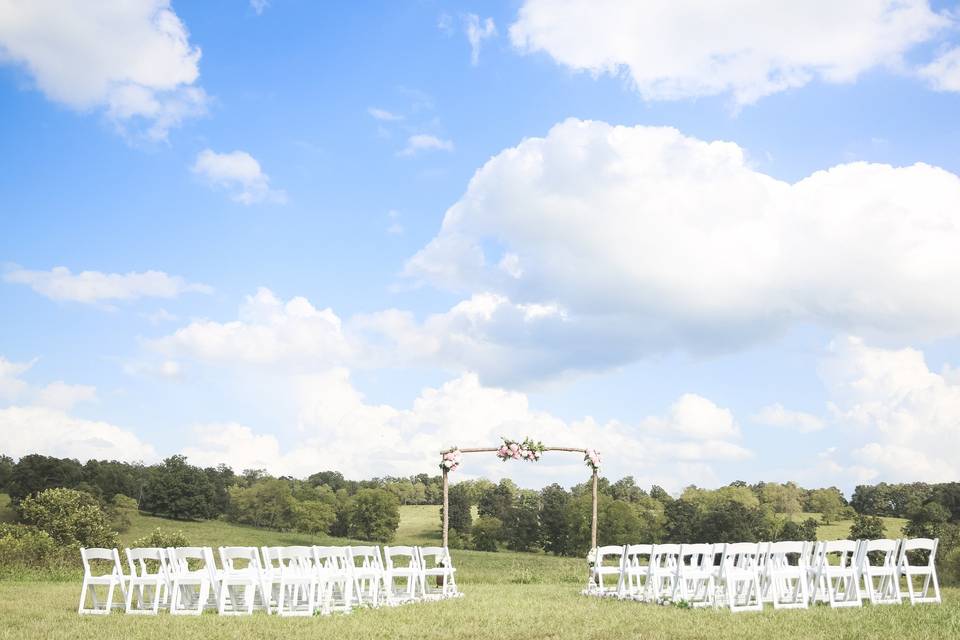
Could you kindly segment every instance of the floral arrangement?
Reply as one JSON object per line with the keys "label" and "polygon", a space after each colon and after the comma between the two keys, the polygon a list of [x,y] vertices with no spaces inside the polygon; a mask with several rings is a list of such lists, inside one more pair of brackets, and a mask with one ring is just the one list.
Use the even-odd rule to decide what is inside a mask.
{"label": "floral arrangement", "polygon": [[440,468],[447,471],[454,471],[460,466],[462,454],[460,450],[455,448],[442,454],[442,461],[440,464]]}
{"label": "floral arrangement", "polygon": [[502,461],[513,460],[525,460],[533,462],[539,460],[545,448],[543,444],[538,441],[534,441],[527,437],[521,442],[514,441],[507,438],[503,438],[503,442],[497,451],[497,455]]}
{"label": "floral arrangement", "polygon": [[590,448],[585,451],[584,463],[594,471],[599,471],[601,462],[600,453],[594,449]]}

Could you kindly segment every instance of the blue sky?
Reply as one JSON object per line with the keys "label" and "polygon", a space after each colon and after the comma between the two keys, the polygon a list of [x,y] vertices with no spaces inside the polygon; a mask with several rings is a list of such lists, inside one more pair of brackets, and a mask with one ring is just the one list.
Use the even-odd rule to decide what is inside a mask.
{"label": "blue sky", "polygon": [[[181,451],[197,462],[301,475],[331,467],[355,477],[430,470],[440,447],[491,445],[502,435],[598,448],[610,476],[630,475],[671,488],[765,479],[851,487],[859,482],[956,479],[960,446],[960,296],[960,159],[960,41],[955,4],[872,1],[794,6],[746,2],[738,16],[668,3],[451,3],[173,2],[142,0],[121,8],[73,2],[0,2],[0,262],[0,428],[8,453],[153,460]],[[511,475],[529,486],[580,480],[584,469],[572,458],[511,467],[480,458],[465,465],[462,477]]]}

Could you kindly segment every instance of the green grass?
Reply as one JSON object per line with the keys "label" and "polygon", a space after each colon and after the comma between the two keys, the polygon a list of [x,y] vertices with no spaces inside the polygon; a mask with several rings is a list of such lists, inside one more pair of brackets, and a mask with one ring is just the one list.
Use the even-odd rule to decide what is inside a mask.
{"label": "green grass", "polygon": [[[549,639],[705,638],[746,640],[780,637],[803,639],[863,638],[930,639],[960,637],[960,590],[945,589],[943,606],[866,607],[860,610],[833,610],[822,606],[806,611],[783,611],[733,615],[726,611],[688,610],[590,598],[578,595],[585,581],[585,566],[581,559],[508,552],[493,553],[454,551],[459,583],[466,595],[464,599],[373,610],[359,610],[348,616],[282,619],[260,613],[248,618],[223,618],[211,613],[198,617],[136,617],[117,614],[104,617],[79,617],[75,612],[79,589],[79,574],[63,580],[0,580],[0,639],[21,640],[52,637],[81,640],[160,639],[215,640],[219,638],[335,638],[342,640],[377,638],[466,640]],[[277,532],[229,524],[221,521],[179,522],[139,514],[123,537],[125,544],[157,527],[183,530],[193,544],[215,546],[223,544],[250,545],[348,543],[342,539]],[[439,512],[436,506],[402,506],[401,525],[397,533],[397,544],[429,544],[439,540]],[[0,518],[9,510],[5,496],[0,496]],[[835,529],[820,528],[830,536]]]}
{"label": "green grass", "polygon": [[[793,519],[799,523],[809,518],[813,518],[821,523],[817,530],[817,536],[819,540],[827,540],[848,539],[850,529],[853,524],[853,520],[838,520],[825,525],[821,521],[821,514],[804,512],[793,515]],[[908,519],[891,517],[882,517],[885,528],[886,538],[898,538],[903,536],[902,529],[907,523]]]}

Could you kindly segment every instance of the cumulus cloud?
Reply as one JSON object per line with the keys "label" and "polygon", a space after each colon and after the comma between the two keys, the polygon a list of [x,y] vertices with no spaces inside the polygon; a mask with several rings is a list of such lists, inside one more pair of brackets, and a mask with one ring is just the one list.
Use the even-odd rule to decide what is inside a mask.
{"label": "cumulus cloud", "polygon": [[240,150],[224,153],[217,153],[208,148],[199,153],[191,170],[213,187],[227,190],[234,201],[247,205],[266,202],[281,204],[286,202],[286,195],[284,191],[271,188],[269,176],[264,173],[258,161],[248,153]]}
{"label": "cumulus cloud", "polygon": [[[644,481],[660,482],[672,488],[711,477],[710,462],[748,459],[750,452],[724,437],[732,434],[723,430],[691,433],[667,428],[672,417],[652,417],[646,422],[659,421],[665,429],[653,435],[648,427],[609,422],[602,425],[589,418],[568,422],[531,407],[525,394],[482,386],[474,374],[464,374],[437,387],[424,389],[407,409],[368,403],[352,384],[347,370],[339,368],[295,377],[293,386],[298,399],[301,440],[285,450],[276,438],[237,424],[203,425],[196,429],[196,444],[183,451],[195,462],[210,464],[224,462],[238,468],[265,468],[276,474],[309,474],[321,468],[340,469],[352,477],[413,474],[436,465],[439,449],[448,445],[483,446],[499,440],[500,435],[530,436],[556,446],[604,446],[609,473],[639,473]],[[582,462],[567,455],[552,454],[545,456],[535,472],[571,482],[582,480]],[[493,456],[479,456],[469,459],[464,472],[497,477],[507,473]],[[677,464],[693,474],[677,477]]]}
{"label": "cumulus cloud", "polygon": [[949,18],[932,10],[926,0],[863,0],[840,2],[825,0],[791,3],[744,0],[735,3],[687,3],[671,1],[595,0],[526,0],[509,32],[514,46],[525,52],[545,52],[563,66],[593,73],[626,74],[643,97],[653,101],[730,93],[737,104],[749,104],[769,94],[804,85],[815,79],[831,82],[850,82],[866,71],[879,66],[900,68],[904,54],[916,45],[925,42],[950,24]]}
{"label": "cumulus cloud", "polygon": [[341,363],[351,356],[351,348],[343,332],[340,318],[330,309],[317,309],[305,298],[298,296],[284,303],[266,288],[260,288],[253,296],[247,296],[239,311],[239,319],[222,323],[209,320],[197,320],[169,335],[151,343],[158,351],[174,354],[181,354],[214,363],[287,364],[306,366],[330,366]]}
{"label": "cumulus cloud", "polygon": [[35,404],[63,411],[68,411],[73,408],[75,404],[83,402],[91,402],[97,400],[96,387],[89,385],[68,384],[60,380],[47,385],[37,391],[34,400]]}
{"label": "cumulus cloud", "polygon": [[99,2],[35,0],[30,2],[3,0],[0,4],[0,60],[22,65],[34,80],[38,89],[50,99],[80,111],[98,109],[125,131],[142,126],[147,137],[154,140],[165,140],[169,130],[186,119],[205,113],[208,99],[203,89],[196,85],[199,74],[200,49],[190,42],[188,31],[167,0],[133,0],[125,2]]}
{"label": "cumulus cloud", "polygon": [[464,26],[466,35],[471,48],[471,64],[476,67],[479,63],[479,57],[482,44],[484,40],[494,37],[497,33],[494,21],[490,16],[482,20],[477,14],[467,14],[464,18]]}
{"label": "cumulus cloud", "polygon": [[3,448],[6,454],[17,457],[32,453],[82,459],[113,459],[133,461],[153,461],[157,456],[152,446],[143,442],[135,435],[129,431],[106,422],[81,419],[54,408],[35,406],[14,406],[0,410],[0,433],[4,434]]}
{"label": "cumulus cloud", "polygon": [[755,422],[767,426],[789,429],[804,433],[818,431],[824,428],[825,424],[821,418],[809,413],[787,409],[781,403],[775,403],[760,409],[751,419]]}
{"label": "cumulus cloud", "polygon": [[74,275],[68,268],[60,266],[47,271],[37,271],[18,268],[6,272],[3,277],[6,282],[27,285],[38,293],[54,300],[64,300],[92,304],[108,301],[133,300],[146,297],[173,298],[183,293],[193,292],[210,294],[214,289],[206,285],[188,282],[178,276],[171,276],[161,271],[132,272],[123,274],[83,271]]}
{"label": "cumulus cloud", "polygon": [[[731,350],[775,336],[799,323],[815,323],[842,331],[931,336],[955,336],[960,325],[960,298],[944,295],[960,277],[960,178],[945,170],[921,164],[905,167],[860,163],[838,165],[791,184],[752,169],[744,150],[730,142],[704,142],[667,127],[623,127],[572,119],[555,126],[545,138],[531,138],[499,153],[474,174],[464,195],[446,213],[440,231],[404,268],[407,277],[456,291],[471,292],[471,301],[483,301],[488,312],[471,314],[470,333],[505,348],[518,346],[542,353],[556,352],[557,362],[546,366],[586,369],[604,368],[677,347],[699,353]],[[527,318],[504,327],[503,318]],[[543,311],[530,321],[526,308]]]}
{"label": "cumulus cloud", "polygon": [[960,92],[960,47],[954,47],[943,52],[931,62],[919,69],[920,76],[926,79],[934,89],[939,91]]}
{"label": "cumulus cloud", "polygon": [[20,375],[30,369],[36,361],[20,363],[14,362],[0,356],[0,401],[12,401],[18,397],[26,391],[28,387],[27,383],[19,378]]}
{"label": "cumulus cloud", "polygon": [[873,474],[889,481],[955,481],[960,470],[960,384],[929,369],[922,352],[911,348],[887,349],[868,346],[862,338],[850,337],[834,341],[821,367],[821,374],[831,395],[835,421],[854,430],[866,442],[852,450],[852,458],[860,468],[873,470]]}
{"label": "cumulus cloud", "polygon": [[454,148],[453,141],[446,139],[442,139],[436,136],[428,134],[415,134],[408,138],[406,147],[398,153],[402,156],[412,156],[424,151],[443,151],[452,152]]}
{"label": "cumulus cloud", "polygon": [[269,0],[250,0],[250,5],[251,7],[257,15],[261,15],[270,5]]}

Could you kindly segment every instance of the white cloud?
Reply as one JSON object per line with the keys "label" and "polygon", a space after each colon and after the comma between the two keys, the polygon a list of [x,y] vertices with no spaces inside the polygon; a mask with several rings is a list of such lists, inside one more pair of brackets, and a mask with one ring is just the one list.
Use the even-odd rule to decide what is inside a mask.
{"label": "white cloud", "polygon": [[412,156],[417,154],[422,151],[436,150],[452,152],[454,148],[453,142],[447,139],[442,139],[430,134],[418,134],[409,136],[406,147],[398,154],[404,156]]}
{"label": "white cloud", "polygon": [[57,409],[36,406],[0,408],[0,432],[3,436],[3,449],[6,454],[15,457],[36,453],[59,457],[69,457],[84,460],[93,458],[135,461],[153,461],[156,457],[153,447],[143,442],[134,434],[120,427],[101,421],[94,421],[77,418]]}
{"label": "white cloud", "polygon": [[28,370],[35,364],[35,360],[30,362],[20,363],[13,362],[0,355],[0,401],[13,401],[28,389],[28,384],[24,381],[19,379],[20,375]]}
{"label": "white cloud", "polygon": [[941,91],[960,92],[960,46],[944,51],[930,63],[919,69],[919,74],[928,81],[935,90]]}
{"label": "white cloud", "polygon": [[271,189],[269,176],[263,172],[258,161],[248,153],[240,150],[224,153],[218,153],[206,148],[199,153],[191,170],[206,180],[211,186],[228,190],[233,200],[246,205],[267,202],[281,204],[286,202],[286,193],[282,190]]}
{"label": "white cloud", "polygon": [[703,440],[721,440],[727,438],[739,438],[740,431],[732,413],[729,409],[719,407],[711,401],[697,394],[687,393],[681,396],[670,408],[666,416],[662,418],[650,418],[644,422],[644,427],[657,432],[676,434]]}
{"label": "white cloud", "polygon": [[464,17],[465,31],[466,35],[471,48],[471,64],[474,66],[478,65],[480,52],[483,41],[495,36],[497,32],[493,18],[488,17],[482,21],[476,14],[468,14]]}
{"label": "white cloud", "polygon": [[34,271],[18,268],[4,273],[4,280],[9,283],[26,284],[38,293],[54,300],[65,300],[84,303],[95,303],[118,300],[133,300],[145,297],[174,298],[184,292],[211,293],[213,288],[203,284],[190,283],[178,276],[171,276],[161,271],[132,272],[125,274],[104,273],[95,271],[83,271],[74,275],[67,267],[56,267],[48,271]]}
{"label": "white cloud", "polygon": [[89,385],[80,385],[70,384],[60,381],[55,381],[36,391],[34,398],[34,404],[63,411],[69,411],[75,404],[83,402],[92,402],[97,400],[96,387]]}
{"label": "white cloud", "polygon": [[762,408],[751,418],[755,422],[763,425],[794,430],[803,433],[807,433],[823,429],[825,425],[823,420],[813,414],[786,409],[782,404],[776,403]]}
{"label": "white cloud", "polygon": [[[517,437],[529,436],[555,446],[594,446],[602,449],[608,474],[642,473],[642,479],[677,488],[690,481],[711,477],[710,462],[746,459],[751,453],[727,440],[688,439],[683,433],[651,434],[648,429],[612,422],[600,425],[590,418],[569,423],[531,407],[525,394],[482,386],[475,375],[464,374],[436,388],[423,389],[409,410],[367,403],[351,383],[346,369],[337,369],[295,377],[293,386],[298,397],[301,439],[285,451],[273,435],[260,434],[239,424],[203,425],[196,430],[196,444],[182,451],[198,464],[228,463],[236,469],[265,467],[274,474],[306,475],[320,469],[338,469],[353,477],[412,474],[436,467],[439,449],[446,446],[486,446],[497,443],[502,435]],[[585,476],[581,459],[567,454],[550,454],[530,472],[549,475],[554,480],[577,482]],[[469,457],[463,472],[494,477],[525,472],[525,468],[507,470],[492,454]],[[696,475],[677,477],[678,465]]]}
{"label": "white cloud", "polygon": [[24,66],[39,88],[48,98],[77,110],[102,109],[112,121],[125,131],[142,124],[149,139],[164,140],[169,130],[188,118],[205,113],[208,97],[196,83],[199,73],[200,49],[190,43],[187,29],[166,0],[129,0],[125,2],[101,2],[34,0],[29,2],[0,0],[0,63],[4,60]]}
{"label": "white cloud", "polygon": [[[742,148],[728,142],[706,142],[660,127],[622,127],[572,119],[555,126],[545,138],[531,138],[499,153],[474,174],[464,195],[447,211],[437,236],[405,266],[406,277],[473,295],[470,300],[488,311],[444,314],[471,318],[463,330],[490,353],[497,349],[508,357],[500,365],[525,367],[524,358],[533,353],[545,372],[605,368],[676,348],[708,353],[735,349],[770,338],[798,324],[815,323],[837,330],[931,337],[956,335],[960,324],[960,297],[942,295],[960,280],[960,223],[960,177],[923,163],[901,168],[863,162],[838,165],[791,184],[752,169]],[[549,310],[530,322],[525,311],[532,305]]]}
{"label": "white cloud", "polygon": [[804,85],[816,78],[829,82],[849,82],[878,65],[898,68],[906,51],[928,40],[951,23],[949,19],[932,11],[926,0],[813,0],[798,3],[743,0],[733,3],[696,3],[661,0],[650,2],[610,0],[598,4],[593,0],[526,0],[509,32],[514,46],[526,52],[544,51],[564,66],[593,73],[627,74],[645,100],[673,99],[731,93],[737,104],[749,104],[769,94]]}
{"label": "white cloud", "polygon": [[403,116],[384,109],[373,107],[369,107],[367,110],[369,114],[375,119],[381,121],[391,122],[403,120]]}
{"label": "white cloud", "polygon": [[162,352],[189,356],[208,362],[262,364],[285,364],[323,366],[340,363],[350,357],[352,352],[343,333],[340,318],[330,309],[317,310],[306,298],[296,297],[285,303],[280,300],[268,289],[260,288],[255,295],[246,297],[245,303],[241,307],[238,320],[223,323],[207,320],[197,320],[166,337],[153,342],[153,346]]}
{"label": "white cloud", "polygon": [[960,384],[929,370],[922,353],[913,349],[885,349],[868,346],[861,338],[851,338],[835,340],[821,368],[821,374],[831,395],[836,421],[854,429],[867,442],[853,450],[853,458],[860,468],[873,470],[875,475],[889,481],[954,481],[960,471]]}
{"label": "white cloud", "polygon": [[179,362],[172,360],[164,360],[156,363],[148,362],[136,362],[128,363],[123,366],[123,371],[129,375],[144,375],[174,380],[182,377],[182,368]]}
{"label": "white cloud", "polygon": [[269,0],[250,0],[250,5],[251,7],[257,15],[261,15],[270,5]]}

